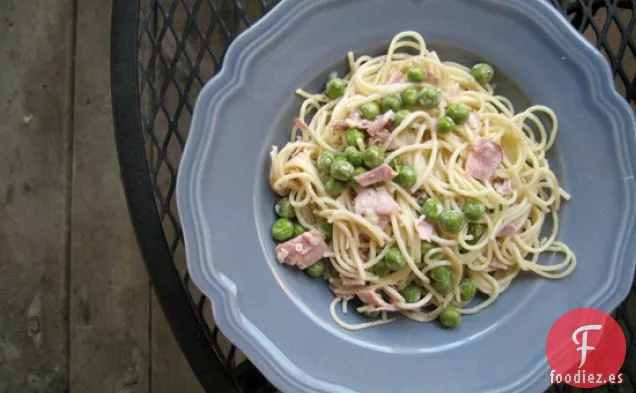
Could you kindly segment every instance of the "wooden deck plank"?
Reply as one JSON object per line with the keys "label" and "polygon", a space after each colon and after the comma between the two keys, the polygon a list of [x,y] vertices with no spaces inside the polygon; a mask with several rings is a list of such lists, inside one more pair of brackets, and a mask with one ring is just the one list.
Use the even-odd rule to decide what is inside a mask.
{"label": "wooden deck plank", "polygon": [[151,379],[152,393],[204,393],[203,389],[199,383],[179,347],[169,327],[160,305],[153,293],[151,304],[151,323],[152,327],[151,334],[152,339],[151,343],[152,365]]}
{"label": "wooden deck plank", "polygon": [[122,188],[114,139],[110,98],[109,58],[111,2],[89,0],[78,2],[75,98],[75,113],[73,151],[72,227],[70,281],[71,302],[70,393],[140,393],[149,392],[149,285],[134,235]]}
{"label": "wooden deck plank", "polygon": [[70,131],[70,82],[71,78],[73,9],[71,0],[24,1],[11,0],[2,2],[0,16],[0,133],[2,140],[0,147],[0,260],[0,392],[66,392],[68,387],[67,369],[68,351],[67,243],[68,191],[65,186],[69,161],[68,146]]}

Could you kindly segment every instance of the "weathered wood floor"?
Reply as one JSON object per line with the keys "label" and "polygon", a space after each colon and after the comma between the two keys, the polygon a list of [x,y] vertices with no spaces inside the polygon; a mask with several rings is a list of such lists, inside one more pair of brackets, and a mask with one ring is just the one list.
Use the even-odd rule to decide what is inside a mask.
{"label": "weathered wood floor", "polygon": [[0,4],[0,131],[3,141],[0,145],[0,322],[0,393],[46,392],[99,393],[198,393],[202,391],[176,344],[153,295],[137,247],[122,190],[114,141],[110,100],[109,60],[111,2],[91,0],[4,0]]}

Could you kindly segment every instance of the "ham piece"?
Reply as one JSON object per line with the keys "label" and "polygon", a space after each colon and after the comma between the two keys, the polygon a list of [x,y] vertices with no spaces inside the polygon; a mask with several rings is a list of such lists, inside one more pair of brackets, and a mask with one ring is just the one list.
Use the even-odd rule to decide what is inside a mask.
{"label": "ham piece", "polygon": [[335,130],[346,130],[350,128],[357,128],[365,130],[369,136],[373,137],[387,128],[387,125],[394,119],[395,114],[391,109],[383,114],[378,116],[373,120],[367,120],[362,118],[359,112],[353,111],[346,119],[337,121],[333,123],[332,128]]}
{"label": "ham piece", "polygon": [[501,261],[494,255],[493,256],[489,265],[495,268],[503,270],[507,270],[508,269],[508,265],[507,265]]}
{"label": "ham piece", "polygon": [[329,246],[325,243],[324,235],[318,229],[313,228],[308,231],[296,237],[276,246],[276,251],[277,259],[282,263],[298,267],[303,270],[308,268],[317,262],[330,252]]}
{"label": "ham piece", "polygon": [[527,214],[526,214],[515,219],[506,225],[499,231],[498,236],[511,236],[518,232],[519,228],[520,229],[527,218]]}
{"label": "ham piece", "polygon": [[406,80],[405,76],[402,72],[395,68],[391,68],[390,74],[389,83],[404,83]]}
{"label": "ham piece", "polygon": [[431,236],[435,233],[434,226],[430,223],[426,221],[423,217],[421,217],[415,221],[415,227],[418,234],[421,240],[431,241]]}
{"label": "ham piece", "polygon": [[512,184],[510,180],[511,179],[495,179],[497,180],[493,181],[493,186],[497,192],[503,196],[508,196],[512,195]]}
{"label": "ham piece", "polygon": [[467,124],[470,128],[475,129],[479,129],[481,126],[481,121],[480,116],[476,113],[472,112],[467,121]]}
{"label": "ham piece", "polygon": [[356,128],[365,129],[369,127],[372,122],[361,117],[360,113],[356,111],[352,111],[346,119],[337,121],[333,123],[332,128],[335,130],[346,130],[350,128]]}
{"label": "ham piece", "polygon": [[297,117],[293,119],[293,122],[294,126],[298,128],[304,132],[308,133],[309,132],[309,128],[305,121],[298,117]]}
{"label": "ham piece", "polygon": [[362,118],[359,112],[353,110],[346,119],[335,121],[332,125],[333,130],[346,130],[350,128],[367,128],[371,122]]}
{"label": "ham piece", "polygon": [[358,193],[354,202],[354,209],[357,214],[359,214],[373,222],[384,230],[390,225],[390,214],[399,211],[399,206],[390,194],[385,189],[377,190],[370,188],[366,188]]}
{"label": "ham piece", "polygon": [[369,136],[372,137],[377,135],[384,130],[387,130],[387,126],[394,118],[395,114],[392,110],[388,110],[388,111],[381,115],[380,115],[370,122],[366,128],[366,131]]}
{"label": "ham piece", "polygon": [[469,175],[476,179],[484,181],[490,179],[503,160],[503,152],[500,146],[496,143],[488,139],[478,139],[473,145],[468,155],[466,163],[466,170]]}
{"label": "ham piece", "polygon": [[430,72],[428,72],[427,75],[426,79],[428,83],[435,85],[437,85],[439,82],[440,81],[438,77]]}
{"label": "ham piece", "polygon": [[[387,129],[383,129],[370,138],[369,141],[370,144],[375,146],[384,147],[387,141],[391,136],[391,132]],[[391,151],[396,150],[399,146],[396,140],[392,139],[386,147],[386,150]]]}
{"label": "ham piece", "polygon": [[390,216],[388,215],[377,214],[377,224],[382,230],[386,230],[390,225]]}
{"label": "ham piece", "polygon": [[341,277],[341,282],[343,286],[348,287],[364,286],[365,282],[364,280],[360,279],[356,279],[345,277]]}
{"label": "ham piece", "polygon": [[[390,110],[378,116],[373,120],[367,120],[362,118],[359,112],[355,111],[351,112],[349,116],[343,120],[335,121],[332,125],[332,129],[343,131],[352,128],[357,128],[365,131],[370,138],[370,144],[378,146],[383,146],[390,137],[393,127],[392,121],[396,114],[391,110]],[[387,147],[388,150],[396,150],[399,146],[395,140],[392,140]]]}
{"label": "ham piece", "polygon": [[373,290],[364,290],[356,293],[357,297],[363,302],[378,311],[397,311],[397,307],[393,305],[386,302],[378,293]]}
{"label": "ham piece", "polygon": [[371,170],[362,173],[354,178],[361,186],[366,187],[376,183],[390,180],[394,178],[397,174],[388,164],[384,163]]}
{"label": "ham piece", "polygon": [[386,215],[397,212],[399,210],[399,206],[390,194],[385,189],[376,190],[372,188],[368,188],[359,192],[355,198],[354,207],[356,213],[364,216],[369,214],[382,215]]}

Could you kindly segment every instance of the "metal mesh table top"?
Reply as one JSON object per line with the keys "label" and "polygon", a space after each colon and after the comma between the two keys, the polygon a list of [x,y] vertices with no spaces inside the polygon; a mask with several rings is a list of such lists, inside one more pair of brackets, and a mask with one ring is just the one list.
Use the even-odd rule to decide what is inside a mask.
{"label": "metal mesh table top", "polygon": [[[205,390],[214,393],[245,392],[274,392],[274,388],[216,328],[211,313],[210,301],[192,284],[186,268],[182,233],[176,207],[176,177],[196,98],[201,88],[221,67],[226,49],[235,37],[275,6],[278,0],[114,0],[112,35],[112,89],[116,131],[121,171],[128,202],[139,243],[156,293],[178,342]],[[611,65],[618,91],[636,110],[636,0],[551,0],[552,4],[565,15],[578,30],[601,51]],[[627,375],[625,385],[596,388],[598,392],[614,391],[629,392],[636,391],[636,340],[632,339],[636,333],[636,285],[631,295],[614,313],[626,335],[629,351],[622,371]],[[565,386],[552,386],[550,391],[567,392],[578,390]]]}

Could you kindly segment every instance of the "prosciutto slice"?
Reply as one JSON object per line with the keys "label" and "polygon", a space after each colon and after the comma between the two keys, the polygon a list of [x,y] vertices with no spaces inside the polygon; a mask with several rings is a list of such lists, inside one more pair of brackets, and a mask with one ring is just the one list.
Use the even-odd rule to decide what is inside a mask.
{"label": "prosciutto slice", "polygon": [[405,76],[402,72],[395,68],[391,68],[390,74],[389,83],[404,83],[406,80]]}
{"label": "prosciutto slice", "polygon": [[361,186],[366,187],[376,183],[385,181],[392,180],[397,174],[388,164],[384,163],[371,170],[362,173],[354,178]]}
{"label": "prosciutto slice", "polygon": [[308,133],[309,131],[309,127],[304,120],[298,117],[297,117],[293,119],[293,122],[294,126],[298,128],[304,132]]}
{"label": "prosciutto slice", "polygon": [[518,232],[527,218],[527,214],[516,218],[510,222],[506,225],[499,231],[498,236],[511,236]]}
{"label": "prosciutto slice", "polygon": [[360,279],[356,279],[345,277],[341,277],[341,282],[343,286],[348,287],[364,286],[365,282],[364,280]]}
{"label": "prosciutto slice", "polygon": [[303,270],[308,268],[317,262],[330,252],[329,246],[325,243],[324,235],[318,229],[313,228],[308,231],[296,237],[276,246],[276,255],[278,260],[282,263],[298,267]]}
{"label": "prosciutto slice", "polygon": [[497,180],[493,181],[493,186],[497,192],[503,196],[508,196],[512,195],[512,184],[510,180],[511,179],[495,179]]}
{"label": "prosciutto slice", "polygon": [[435,229],[433,225],[425,220],[421,217],[415,221],[415,227],[419,237],[422,240],[430,241],[432,236],[435,232]]}
{"label": "prosciutto slice", "polygon": [[356,293],[357,296],[361,301],[379,311],[397,311],[397,307],[393,305],[386,302],[378,293],[373,290],[364,290]]}
{"label": "prosciutto slice", "polygon": [[337,121],[332,124],[332,128],[335,130],[346,130],[350,128],[358,128],[366,131],[367,134],[371,137],[375,136],[387,129],[391,122],[394,118],[395,114],[391,109],[383,114],[378,116],[373,120],[367,120],[362,118],[359,112],[355,111],[351,112],[350,114],[346,119]]}
{"label": "prosciutto slice", "polygon": [[489,265],[495,268],[503,270],[507,270],[508,269],[508,265],[507,265],[501,261],[494,255],[493,256]]}
{"label": "prosciutto slice", "polygon": [[[387,141],[391,136],[391,131],[387,129],[384,129],[379,132],[370,138],[370,144],[376,146],[384,147]],[[388,151],[396,150],[399,146],[396,140],[392,139],[386,147]]]}
{"label": "prosciutto slice", "polygon": [[364,215],[372,214],[379,215],[386,215],[397,212],[399,210],[399,206],[390,194],[385,189],[376,190],[372,188],[368,188],[359,192],[355,198],[354,209],[357,214]]}
{"label": "prosciutto slice", "polygon": [[371,137],[375,136],[384,130],[388,131],[386,127],[394,118],[395,114],[391,109],[383,114],[377,117],[370,123],[366,129],[367,134]]}
{"label": "prosciutto slice", "polygon": [[478,139],[473,145],[468,155],[466,163],[466,170],[469,175],[476,179],[484,181],[490,179],[503,160],[503,152],[500,146],[490,139]]}
{"label": "prosciutto slice", "polygon": [[480,116],[476,113],[472,112],[467,121],[467,124],[470,128],[475,129],[479,129],[481,126],[481,120]]}
{"label": "prosciutto slice", "polygon": [[430,72],[427,72],[427,76],[426,78],[427,82],[431,84],[436,85],[439,83],[440,79],[435,75]]}

